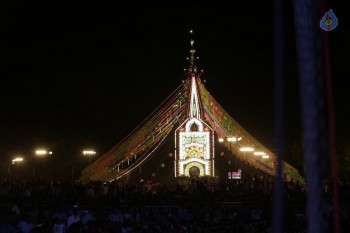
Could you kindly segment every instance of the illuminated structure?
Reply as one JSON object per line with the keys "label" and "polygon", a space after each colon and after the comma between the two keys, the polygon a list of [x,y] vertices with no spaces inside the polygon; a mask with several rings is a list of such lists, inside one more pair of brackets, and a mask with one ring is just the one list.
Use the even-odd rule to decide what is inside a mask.
{"label": "illuminated structure", "polygon": [[201,113],[202,111],[200,98],[199,96],[197,83],[201,82],[200,77],[201,72],[197,68],[194,63],[195,59],[195,50],[193,47],[194,41],[191,39],[191,49],[190,66],[187,71],[187,75],[190,83],[188,114],[188,118],[175,130],[176,138],[175,143],[176,147],[175,156],[175,176],[199,177],[202,176],[214,176],[214,130],[201,119]]}
{"label": "illuminated structure", "polygon": [[[248,166],[272,176],[276,175],[276,167],[277,157],[249,133],[225,111],[204,86],[200,79],[201,71],[194,65],[195,53],[193,46],[194,41],[191,41],[190,60],[190,67],[186,71],[187,79],[182,82],[152,113],[121,141],[103,155],[92,162],[88,167],[84,168],[79,181],[86,182],[90,180],[110,181],[139,176],[139,180],[157,177],[157,170],[165,167],[172,169],[172,177],[216,176],[214,162],[218,156],[214,156],[215,137],[227,148],[231,157],[244,163]],[[304,179],[294,167],[283,161],[283,172],[287,178],[304,183]],[[167,152],[161,151],[166,143],[170,148]],[[171,158],[168,163],[163,163],[166,157]],[[153,165],[148,162],[155,158]],[[247,174],[246,170],[242,170],[242,175]],[[170,140],[175,134],[175,142]],[[148,169],[145,168],[147,163]]]}

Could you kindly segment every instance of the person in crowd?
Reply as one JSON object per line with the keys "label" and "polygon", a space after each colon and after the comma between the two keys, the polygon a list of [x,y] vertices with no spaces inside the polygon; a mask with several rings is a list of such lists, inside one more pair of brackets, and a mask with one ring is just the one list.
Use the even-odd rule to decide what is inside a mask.
{"label": "person in crowd", "polygon": [[33,225],[31,221],[31,213],[27,212],[21,218],[17,225],[18,230],[22,233],[31,233],[33,229]]}
{"label": "person in crowd", "polygon": [[68,228],[74,223],[80,222],[81,218],[80,220],[79,210],[78,212],[78,208],[79,207],[75,206],[73,207],[73,211],[71,215],[69,215],[67,222],[67,228]]}

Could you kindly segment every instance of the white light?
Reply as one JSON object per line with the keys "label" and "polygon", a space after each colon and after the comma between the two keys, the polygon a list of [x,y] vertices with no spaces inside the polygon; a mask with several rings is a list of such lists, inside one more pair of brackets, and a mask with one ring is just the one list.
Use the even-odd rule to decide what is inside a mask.
{"label": "white light", "polygon": [[253,155],[259,155],[263,156],[267,154],[264,152],[258,151],[253,153],[255,154]]}
{"label": "white light", "polygon": [[263,155],[262,158],[264,159],[268,159],[269,157],[269,155]]}
{"label": "white light", "polygon": [[193,30],[188,31],[192,34],[193,32]]}
{"label": "white light", "polygon": [[83,155],[92,155],[96,154],[96,152],[92,150],[84,150],[83,153]]}
{"label": "white light", "polygon": [[12,164],[15,164],[15,162],[22,162],[23,160],[23,158],[22,157],[18,157],[12,160]]}
{"label": "white light", "polygon": [[224,139],[223,138],[219,138],[218,141],[220,142],[224,142]]}
{"label": "white light", "polygon": [[238,141],[242,140],[242,137],[238,137],[237,140]]}
{"label": "white light", "polygon": [[19,157],[21,158],[16,158],[12,160],[14,162],[23,161],[23,158]]}
{"label": "white light", "polygon": [[37,155],[46,155],[47,153],[47,151],[45,150],[39,149],[41,150],[36,150],[35,153]]}
{"label": "white light", "polygon": [[254,148],[250,147],[244,147],[240,148],[240,151],[245,152],[250,152],[256,150]]}
{"label": "white light", "polygon": [[237,141],[237,138],[235,137],[228,137],[227,140],[229,142],[233,142]]}

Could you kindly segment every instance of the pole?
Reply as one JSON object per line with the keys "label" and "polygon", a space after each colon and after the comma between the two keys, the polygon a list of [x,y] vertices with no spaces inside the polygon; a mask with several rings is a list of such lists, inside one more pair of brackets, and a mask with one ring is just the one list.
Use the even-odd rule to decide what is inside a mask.
{"label": "pole", "polygon": [[43,161],[43,179],[45,179],[46,173],[45,159],[45,155],[42,159]]}
{"label": "pole", "polygon": [[[307,226],[307,232],[311,233],[316,232],[321,233],[331,231],[327,228],[326,224],[328,220],[324,214],[327,199],[323,191],[323,183],[328,163],[327,155],[329,152],[326,145],[328,134],[327,127],[327,117],[332,117],[327,115],[327,108],[325,100],[326,93],[324,67],[324,61],[321,56],[324,56],[322,35],[319,27],[320,17],[320,1],[314,0],[294,0],[295,27],[298,68],[299,84],[300,89],[299,91],[301,107],[302,137],[304,155],[306,182],[307,191],[306,194],[307,201],[306,212],[308,217]],[[334,222],[334,227],[333,232],[339,232],[338,223]],[[335,210],[333,205],[333,212]]]}
{"label": "pole", "polygon": [[73,160],[71,171],[71,178],[72,182],[74,179],[74,172],[75,166],[74,168],[75,165]]}
{"label": "pole", "polygon": [[19,182],[20,180],[20,168],[18,164],[17,166],[17,178]]}
{"label": "pole", "polygon": [[90,156],[88,156],[89,160],[88,158],[89,164],[89,180],[91,180],[91,173],[90,160],[91,159]]}
{"label": "pole", "polygon": [[272,233],[281,233],[283,228],[283,192],[282,169],[282,163],[284,155],[284,104],[284,49],[284,16],[283,12],[285,8],[284,7],[283,0],[275,0],[274,3],[274,66],[275,92],[275,126],[276,130],[275,134],[277,141],[276,143],[277,147],[277,170],[274,182],[275,186],[274,188],[273,209],[273,222]]}
{"label": "pole", "polygon": [[8,172],[9,182],[11,179],[11,162],[8,166]]}

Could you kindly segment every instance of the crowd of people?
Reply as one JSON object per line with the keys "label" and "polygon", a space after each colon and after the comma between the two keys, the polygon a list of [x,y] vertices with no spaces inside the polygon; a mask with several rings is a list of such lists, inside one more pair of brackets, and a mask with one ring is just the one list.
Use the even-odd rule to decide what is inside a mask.
{"label": "crowd of people", "polygon": [[[273,205],[273,179],[261,176],[253,176],[238,180],[209,181],[202,179],[189,179],[185,182],[175,182],[162,184],[148,180],[133,184],[118,181],[110,182],[93,182],[86,183],[66,181],[47,182],[42,180],[30,182],[4,181],[0,182],[0,233],[14,232],[31,233],[40,232],[51,233],[65,233],[72,232],[91,233],[95,232],[106,233],[157,232],[172,232],[176,233],[189,232],[271,232]],[[290,179],[284,183],[284,224],[285,232],[306,232],[307,215],[305,212],[306,198],[304,186]],[[340,195],[342,228],[346,229],[349,218],[349,206],[350,186],[348,181],[340,184]],[[324,193],[329,202],[325,204],[325,217],[331,229],[332,207],[329,184],[325,182]]]}

